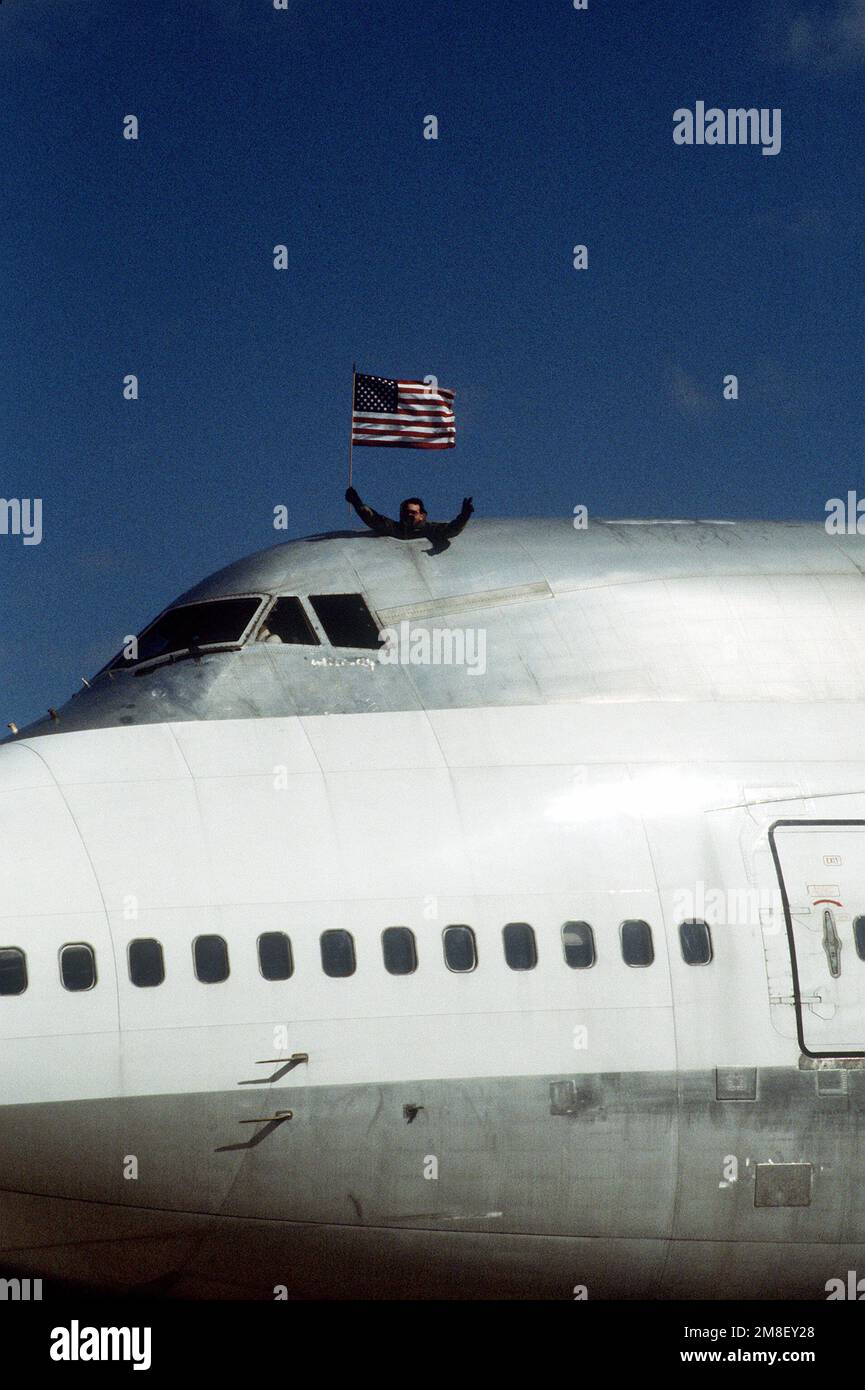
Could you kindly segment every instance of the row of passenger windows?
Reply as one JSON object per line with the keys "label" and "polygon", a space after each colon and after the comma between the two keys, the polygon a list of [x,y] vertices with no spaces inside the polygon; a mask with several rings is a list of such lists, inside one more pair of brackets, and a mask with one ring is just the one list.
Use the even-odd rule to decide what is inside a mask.
{"label": "row of passenger windows", "polygon": [[[184,605],[168,610],[138,636],[136,654],[128,656],[126,648],[108,664],[112,669],[124,668],[176,654],[214,647],[240,645],[269,599],[257,596],[215,600]],[[379,649],[381,642],[378,626],[361,594],[308,595],[308,601],[329,643],[335,647]],[[320,639],[299,597],[279,597],[273,602],[255,636],[255,641],[293,645],[320,645]]]}
{"label": "row of passenger windows", "polygon": [[[137,987],[156,987],[166,978],[162,943],[151,937],[131,940],[127,952],[129,979]],[[61,948],[59,962],[61,983],[68,990],[76,992],[92,989],[98,981],[94,948],[84,943],[72,943]],[[258,968],[264,979],[271,981],[287,980],[295,973],[291,939],[284,932],[264,932],[257,939]],[[203,983],[220,983],[229,977],[228,944],[222,936],[209,934],[196,937],[192,943],[193,965],[196,978]],[[391,926],[381,933],[383,964],[390,975],[411,975],[419,967],[415,933],[406,926]],[[344,929],[330,929],[319,935],[322,970],[331,978],[346,978],[356,973],[356,955],[353,935]],[[534,929],[527,923],[513,921],[501,930],[505,963],[514,971],[530,971],[537,965],[538,953]],[[560,930],[564,962],[572,969],[588,969],[597,961],[595,935],[589,922],[567,921]],[[469,973],[479,965],[475,933],[468,925],[450,925],[441,934],[446,967],[456,973]],[[644,920],[630,919],[619,926],[622,959],[631,967],[649,967],[654,961],[652,930]],[[706,965],[713,956],[710,928],[704,921],[690,920],[679,925],[679,939],[683,960],[690,965]],[[26,955],[19,947],[0,948],[0,995],[16,995],[25,992],[28,982]],[[865,930],[860,953],[865,959]]]}

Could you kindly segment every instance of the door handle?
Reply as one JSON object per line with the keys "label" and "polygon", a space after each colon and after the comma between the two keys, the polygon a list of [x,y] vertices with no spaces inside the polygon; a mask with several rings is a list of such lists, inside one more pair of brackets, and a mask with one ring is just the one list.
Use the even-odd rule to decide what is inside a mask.
{"label": "door handle", "polygon": [[842,944],[837,931],[833,912],[829,909],[825,909],[823,915],[823,948],[826,956],[830,974],[832,978],[840,978],[841,970],[840,955]]}

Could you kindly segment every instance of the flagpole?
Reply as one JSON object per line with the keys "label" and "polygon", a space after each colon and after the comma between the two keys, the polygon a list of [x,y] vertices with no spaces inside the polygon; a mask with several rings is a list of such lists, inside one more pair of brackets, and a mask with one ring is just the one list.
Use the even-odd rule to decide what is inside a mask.
{"label": "flagpole", "polygon": [[[352,468],[353,424],[356,363],[352,363],[352,390],[350,420],[349,443],[348,478],[348,487],[351,488],[352,484]],[[348,503],[348,515],[350,520],[352,515],[352,508],[350,503]]]}

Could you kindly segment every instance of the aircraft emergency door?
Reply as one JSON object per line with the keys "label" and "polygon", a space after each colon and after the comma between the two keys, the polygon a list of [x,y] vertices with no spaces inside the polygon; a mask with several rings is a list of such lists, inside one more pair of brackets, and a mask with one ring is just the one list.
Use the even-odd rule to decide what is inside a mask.
{"label": "aircraft emergency door", "polygon": [[865,1056],[865,820],[779,820],[769,830],[769,840],[780,887],[792,968],[798,1036],[802,1051],[813,1056]]}

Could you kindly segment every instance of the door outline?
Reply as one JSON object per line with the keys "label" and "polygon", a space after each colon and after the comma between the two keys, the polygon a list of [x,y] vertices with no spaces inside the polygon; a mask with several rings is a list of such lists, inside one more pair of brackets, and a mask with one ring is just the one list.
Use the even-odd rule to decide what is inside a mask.
{"label": "door outline", "polygon": [[865,1050],[853,1051],[814,1051],[808,1048],[805,1042],[798,965],[791,913],[786,886],[781,868],[779,854],[775,841],[775,829],[786,827],[830,827],[856,826],[865,829],[865,820],[858,818],[844,819],[779,819],[770,826],[768,837],[782,900],[792,973],[797,1036],[799,1047],[805,1056],[816,1059],[839,1057],[865,1058]]}

